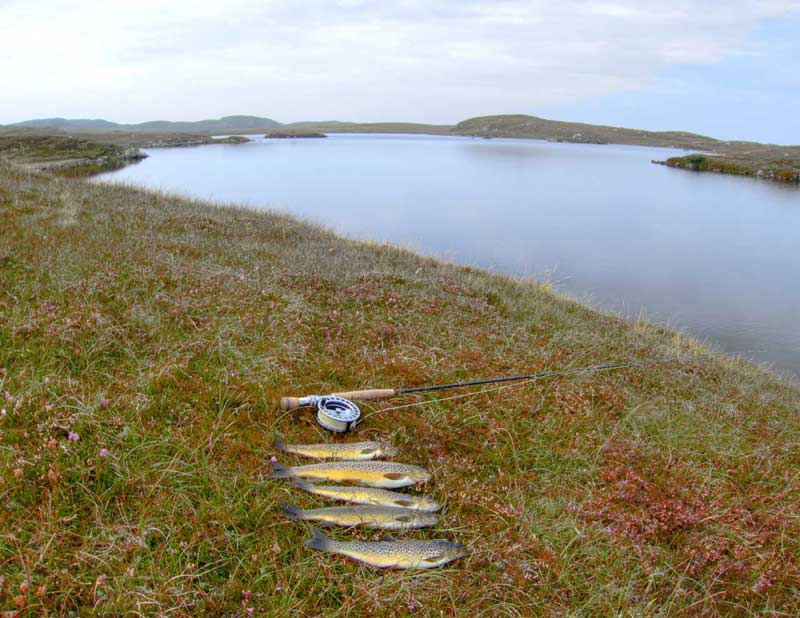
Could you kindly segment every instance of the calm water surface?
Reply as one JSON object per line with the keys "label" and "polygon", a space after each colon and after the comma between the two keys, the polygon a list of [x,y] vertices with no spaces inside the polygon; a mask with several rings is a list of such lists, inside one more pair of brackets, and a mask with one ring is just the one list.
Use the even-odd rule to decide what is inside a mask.
{"label": "calm water surface", "polygon": [[142,163],[99,177],[99,181],[131,183],[199,197],[285,211],[322,223],[349,236],[399,244],[429,255],[492,270],[552,281],[555,287],[595,306],[664,323],[719,346],[772,364],[779,372],[800,374],[800,188],[765,181],[675,170],[649,162],[675,155],[675,151],[640,147],[555,144],[541,141],[397,135],[341,135],[320,139],[268,140],[255,136],[250,144],[150,150]]}

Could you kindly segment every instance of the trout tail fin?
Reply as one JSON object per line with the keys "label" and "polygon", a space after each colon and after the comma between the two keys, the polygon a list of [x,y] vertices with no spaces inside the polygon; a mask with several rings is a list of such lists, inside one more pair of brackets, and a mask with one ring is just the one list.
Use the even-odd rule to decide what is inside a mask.
{"label": "trout tail fin", "polygon": [[306,546],[310,548],[322,551],[327,551],[330,549],[331,539],[324,535],[318,528],[311,526],[310,529],[313,536],[305,542]]}
{"label": "trout tail fin", "polygon": [[301,520],[304,518],[302,509],[290,504],[282,504],[282,510],[283,514],[290,519],[297,520]]}
{"label": "trout tail fin", "polygon": [[285,439],[281,435],[277,435],[274,440],[272,444],[273,448],[280,451],[284,451],[286,447]]}
{"label": "trout tail fin", "polygon": [[269,473],[268,478],[292,478],[294,475],[291,467],[276,463],[273,463],[270,469]]}
{"label": "trout tail fin", "polygon": [[310,491],[314,488],[314,484],[296,477],[292,479],[292,486],[306,491]]}

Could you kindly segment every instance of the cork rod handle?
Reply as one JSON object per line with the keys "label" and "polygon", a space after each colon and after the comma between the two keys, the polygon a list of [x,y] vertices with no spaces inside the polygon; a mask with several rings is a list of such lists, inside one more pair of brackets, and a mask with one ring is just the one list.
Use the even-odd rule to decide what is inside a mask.
{"label": "cork rod handle", "polygon": [[336,396],[353,400],[374,400],[388,398],[394,396],[396,393],[394,389],[374,389],[370,390],[354,391],[332,393]]}
{"label": "cork rod handle", "polygon": [[[374,400],[392,397],[397,393],[394,389],[370,389],[372,390],[352,391],[332,393],[336,396],[352,400]],[[282,397],[280,403],[281,409],[288,411],[296,408],[315,404],[314,398],[306,397]]]}

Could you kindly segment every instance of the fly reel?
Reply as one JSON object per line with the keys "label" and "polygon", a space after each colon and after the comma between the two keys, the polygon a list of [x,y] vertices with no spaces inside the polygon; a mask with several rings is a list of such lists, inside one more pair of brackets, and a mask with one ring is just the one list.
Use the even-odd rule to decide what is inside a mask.
{"label": "fly reel", "polygon": [[313,395],[299,398],[289,397],[281,398],[281,409],[290,410],[301,407],[316,407],[316,419],[319,425],[329,431],[336,433],[345,433],[355,429],[361,414],[359,408],[351,400],[335,395],[322,396]]}
{"label": "fly reel", "polygon": [[356,404],[349,400],[341,397],[333,396],[321,396],[316,403],[316,419],[319,425],[329,431],[337,433],[345,433],[354,430],[360,418],[360,410]]}

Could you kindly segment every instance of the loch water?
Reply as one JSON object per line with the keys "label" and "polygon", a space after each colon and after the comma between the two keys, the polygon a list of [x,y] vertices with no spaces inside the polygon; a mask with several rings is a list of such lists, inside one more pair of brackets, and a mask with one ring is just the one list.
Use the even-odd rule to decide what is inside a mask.
{"label": "loch water", "polygon": [[593,306],[661,323],[789,374],[800,375],[800,188],[757,179],[688,172],[650,163],[682,153],[678,151],[630,146],[563,144],[526,140],[412,135],[332,134],[326,139],[267,139],[253,135],[251,143],[148,150],[149,157],[143,162],[97,177],[96,182],[128,183],[201,198],[287,212],[322,224],[350,237],[390,242],[454,262],[551,282],[555,288]]}

